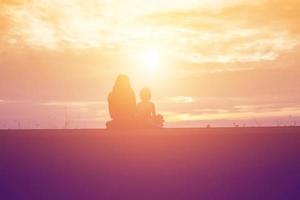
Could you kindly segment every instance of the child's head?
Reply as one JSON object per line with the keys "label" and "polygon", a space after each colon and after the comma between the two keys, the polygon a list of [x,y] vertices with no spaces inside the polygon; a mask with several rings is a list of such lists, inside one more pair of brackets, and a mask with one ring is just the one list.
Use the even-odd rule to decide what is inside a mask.
{"label": "child's head", "polygon": [[151,98],[151,92],[149,88],[142,88],[140,92],[140,97],[142,101],[149,101]]}

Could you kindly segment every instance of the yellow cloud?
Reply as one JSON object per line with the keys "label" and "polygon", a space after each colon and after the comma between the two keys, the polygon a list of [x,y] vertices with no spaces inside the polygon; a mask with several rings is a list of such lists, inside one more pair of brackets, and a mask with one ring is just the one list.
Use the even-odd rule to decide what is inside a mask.
{"label": "yellow cloud", "polygon": [[275,60],[281,54],[291,50],[300,44],[300,35],[295,33],[300,22],[299,17],[300,6],[297,0],[268,0],[254,1],[238,0],[234,1],[216,0],[210,0],[198,1],[194,0],[184,1],[180,0],[148,1],[126,0],[122,1],[90,0],[85,1],[77,0],[32,0],[30,1],[5,1],[1,8],[3,20],[0,24],[0,27],[5,27],[6,33],[0,32],[3,38],[15,45],[23,44],[32,48],[43,48],[58,51],[69,49],[76,51],[94,49],[101,53],[106,51],[107,47],[112,48],[116,51],[121,50],[127,54],[139,51],[149,45],[158,44],[163,50],[170,63],[180,62],[201,64],[206,63],[222,63],[253,62]]}
{"label": "yellow cloud", "polygon": [[208,121],[221,120],[243,120],[257,118],[273,118],[285,116],[289,116],[293,115],[298,116],[300,115],[300,108],[298,107],[282,107],[284,108],[279,108],[275,110],[269,111],[264,110],[263,112],[256,112],[255,110],[251,109],[247,109],[242,112],[227,111],[221,110],[217,110],[213,113],[193,114],[189,113],[167,112],[163,112],[164,116],[165,114],[166,121],[170,122],[191,121],[200,121],[204,120]]}
{"label": "yellow cloud", "polygon": [[[244,0],[164,0],[158,1],[138,0],[30,0],[2,0],[0,6],[0,67],[4,75],[1,77],[2,93],[10,98],[37,99],[41,98],[60,99],[84,99],[80,101],[51,101],[42,103],[42,109],[64,111],[63,107],[70,107],[75,114],[78,108],[84,115],[109,119],[105,102],[93,102],[94,99],[105,99],[110,89],[116,74],[132,65],[130,58],[149,49],[156,49],[160,54],[162,68],[150,86],[155,97],[163,99],[157,102],[158,112],[162,109],[167,121],[184,121],[230,119],[240,119],[254,116],[263,117],[286,116],[291,114],[300,116],[298,105],[299,101],[299,70],[298,63],[300,39],[300,2],[296,0],[260,0],[256,1]],[[140,87],[142,82],[151,75],[141,73],[135,77],[130,74],[134,87]],[[0,100],[1,106],[10,106],[16,113],[20,112],[13,102]],[[228,99],[227,97],[242,97],[247,100]],[[274,100],[278,96],[284,98],[278,102]],[[275,103],[275,107],[262,105]],[[92,101],[83,101],[91,97]],[[204,100],[209,96],[216,97]],[[145,79],[140,82],[137,78]]]}
{"label": "yellow cloud", "polygon": [[196,102],[196,99],[190,96],[173,96],[175,97],[171,97],[167,98],[167,102],[169,103],[173,103],[186,104],[192,103]]}
{"label": "yellow cloud", "polygon": [[54,106],[71,107],[80,107],[97,106],[105,105],[108,103],[104,101],[48,101],[50,102],[46,102],[40,103],[40,105],[47,106]]}

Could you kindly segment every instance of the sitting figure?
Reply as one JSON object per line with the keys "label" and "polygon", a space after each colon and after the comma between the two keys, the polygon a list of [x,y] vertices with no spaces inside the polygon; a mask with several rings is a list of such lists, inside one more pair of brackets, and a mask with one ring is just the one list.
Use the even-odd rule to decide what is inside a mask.
{"label": "sitting figure", "polygon": [[112,120],[106,123],[106,127],[110,129],[117,129],[132,128],[136,125],[134,125],[134,120],[136,105],[136,101],[134,93],[130,84],[129,78],[125,75],[119,75],[117,78],[111,93],[109,94],[108,99],[109,112]]}
{"label": "sitting figure", "polygon": [[144,89],[141,89],[140,94],[141,102],[137,104],[136,111],[136,116],[139,128],[159,128],[163,127],[164,120],[162,116],[163,115],[156,115],[155,106],[150,100],[151,98],[151,94],[150,89],[146,88],[142,88]]}

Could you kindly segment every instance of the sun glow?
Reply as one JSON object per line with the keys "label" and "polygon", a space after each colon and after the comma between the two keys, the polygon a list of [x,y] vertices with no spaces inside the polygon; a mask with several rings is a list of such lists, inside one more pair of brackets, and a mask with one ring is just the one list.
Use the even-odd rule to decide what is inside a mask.
{"label": "sun glow", "polygon": [[156,86],[157,87],[159,88],[159,84],[156,83],[158,83],[163,80],[164,80],[166,75],[172,73],[172,71],[170,71],[168,67],[168,63],[169,61],[167,56],[163,50],[162,46],[157,45],[157,46],[149,48],[138,48],[140,49],[130,53],[129,56],[132,55],[133,66],[128,68],[130,69],[127,74],[131,74],[132,79],[136,80],[136,84],[139,85],[143,85],[146,87],[151,87],[153,90]]}
{"label": "sun glow", "polygon": [[148,73],[156,73],[161,66],[161,58],[158,52],[154,50],[147,50],[139,55],[139,62],[144,71]]}

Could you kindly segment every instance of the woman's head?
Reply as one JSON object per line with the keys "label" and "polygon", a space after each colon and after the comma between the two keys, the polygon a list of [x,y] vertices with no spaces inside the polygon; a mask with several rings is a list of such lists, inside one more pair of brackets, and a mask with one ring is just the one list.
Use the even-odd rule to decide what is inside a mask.
{"label": "woman's head", "polygon": [[151,92],[149,88],[142,88],[140,92],[140,97],[142,101],[149,101],[151,98]]}
{"label": "woman's head", "polygon": [[124,75],[125,74],[120,74],[117,78],[114,85],[113,90],[115,92],[129,89],[131,90],[130,82],[128,76]]}

